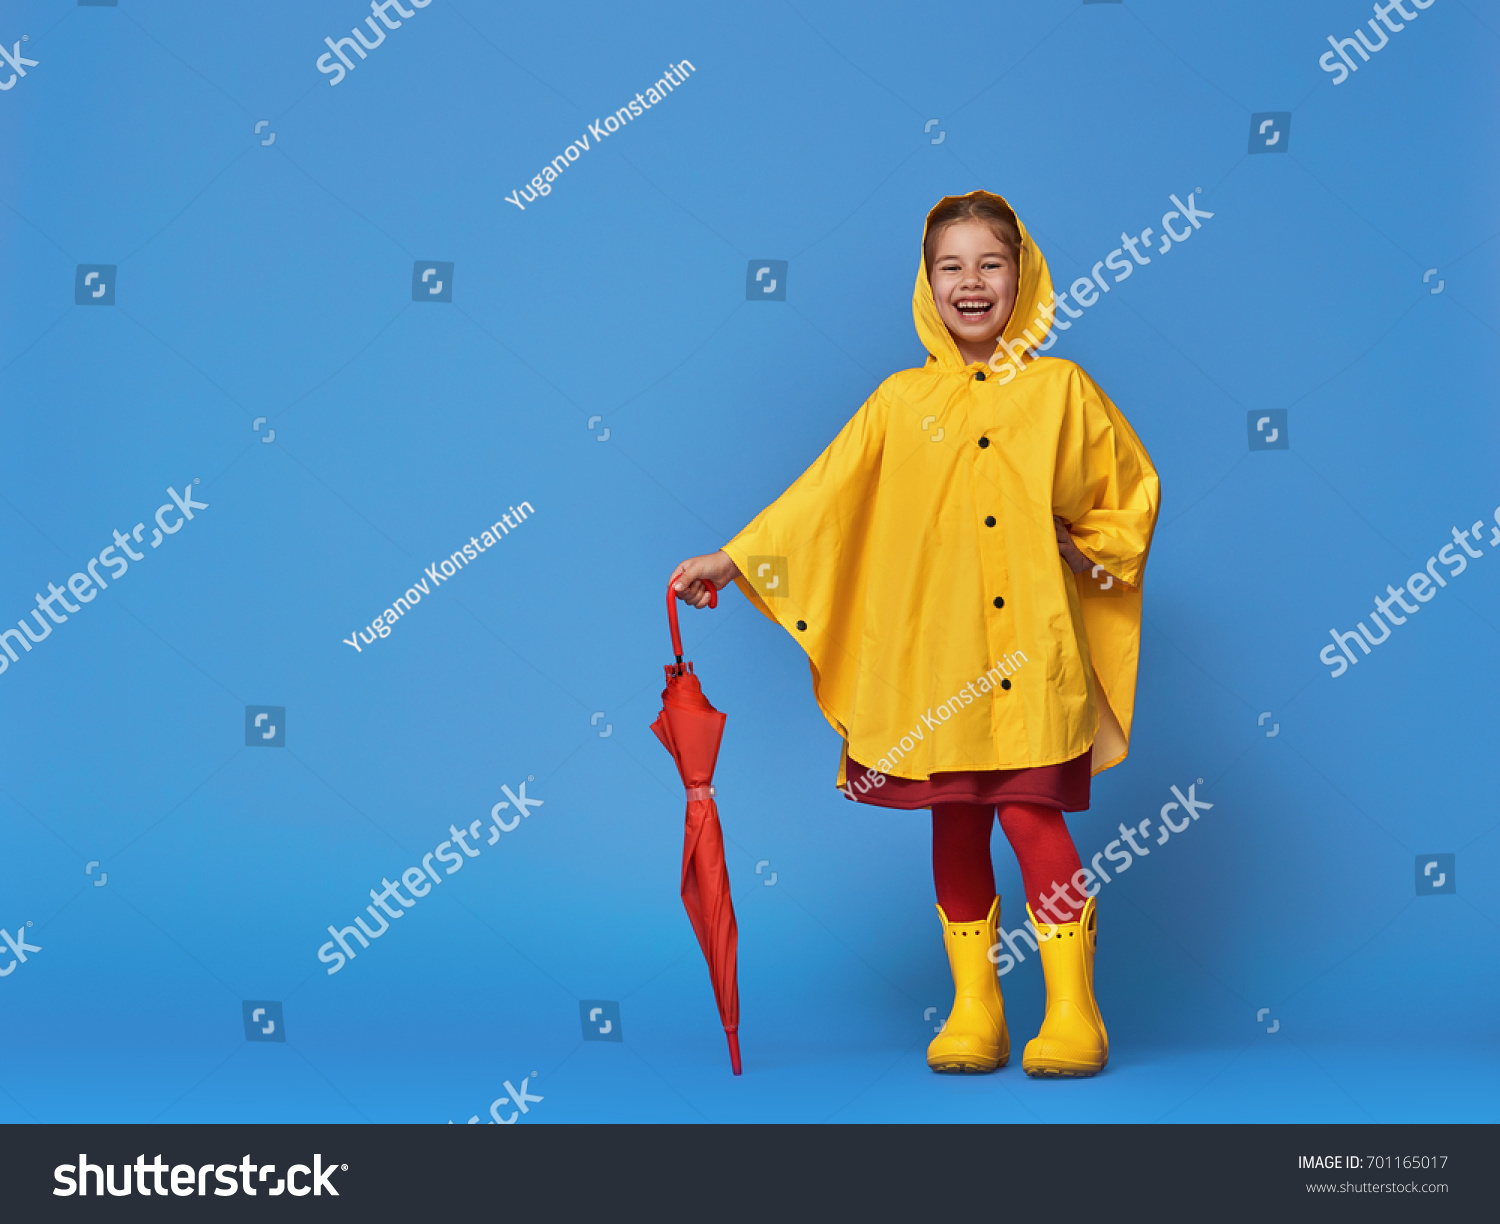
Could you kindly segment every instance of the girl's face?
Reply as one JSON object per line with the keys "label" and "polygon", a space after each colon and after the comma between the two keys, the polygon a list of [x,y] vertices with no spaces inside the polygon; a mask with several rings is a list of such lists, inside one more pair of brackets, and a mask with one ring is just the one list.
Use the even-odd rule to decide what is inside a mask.
{"label": "girl's face", "polygon": [[970,219],[946,225],[937,236],[929,278],[940,317],[954,338],[966,363],[988,361],[1011,313],[1015,300],[1019,271],[1015,257],[1004,242],[982,221]]}

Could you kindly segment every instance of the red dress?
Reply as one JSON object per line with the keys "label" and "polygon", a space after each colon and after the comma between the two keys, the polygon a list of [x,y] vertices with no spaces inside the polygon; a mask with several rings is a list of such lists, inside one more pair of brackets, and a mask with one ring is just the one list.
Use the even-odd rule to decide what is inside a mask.
{"label": "red dress", "polygon": [[1065,763],[1012,769],[939,772],[924,781],[885,776],[884,784],[876,787],[873,780],[877,772],[851,759],[847,759],[845,796],[857,802],[896,809],[928,808],[934,804],[955,802],[991,806],[1012,802],[1032,803],[1070,812],[1088,809],[1090,800],[1092,748]]}

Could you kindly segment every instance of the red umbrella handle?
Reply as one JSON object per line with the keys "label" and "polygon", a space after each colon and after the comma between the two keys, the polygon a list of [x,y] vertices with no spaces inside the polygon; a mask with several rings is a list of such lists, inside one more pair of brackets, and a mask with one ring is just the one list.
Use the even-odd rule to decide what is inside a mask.
{"label": "red umbrella handle", "polygon": [[[673,649],[677,666],[681,668],[683,661],[683,655],[676,603],[678,598],[687,598],[675,590],[675,580],[669,583],[667,594],[668,615]],[[709,608],[717,607],[717,589],[711,580],[703,580],[708,588],[710,597]]]}

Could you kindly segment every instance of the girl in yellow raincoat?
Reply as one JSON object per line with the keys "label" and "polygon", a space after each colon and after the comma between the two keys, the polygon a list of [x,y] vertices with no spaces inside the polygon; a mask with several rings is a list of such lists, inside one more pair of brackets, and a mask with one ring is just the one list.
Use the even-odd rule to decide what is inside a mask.
{"label": "girl in yellow raincoat", "polygon": [[1017,855],[1042,962],[1048,1002],[1039,1035],[1026,1044],[1022,1067],[1037,1076],[1092,1076],[1108,1062],[1107,1033],[1093,994],[1097,883],[1082,866],[1061,813],[1087,808],[1091,775],[1124,759],[1129,743],[1139,645],[1142,577],[1159,504],[1159,482],[1148,455],[1119,411],[1078,365],[1045,354],[1064,322],[1043,256],[1002,197],[980,191],[941,200],[928,216],[912,308],[928,361],[887,378],[802,476],[717,553],[683,561],[672,577],[679,596],[698,608],[730,580],[807,651],[818,706],[844,741],[837,784],[855,802],[932,811],[934,880],[955,992],[953,1011],[927,1053],[936,1072],[986,1072],[1007,1065],[1009,1041],[994,963],[1000,917],[988,844],[995,814]]}

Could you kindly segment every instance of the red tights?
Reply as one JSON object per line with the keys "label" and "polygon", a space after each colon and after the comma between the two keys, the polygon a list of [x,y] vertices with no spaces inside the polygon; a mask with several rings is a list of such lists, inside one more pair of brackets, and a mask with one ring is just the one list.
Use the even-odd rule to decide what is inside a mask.
{"label": "red tights", "polygon": [[[1084,899],[1070,882],[1082,865],[1060,810],[1028,803],[1006,803],[999,807],[999,822],[1019,862],[1024,890],[1039,921],[1072,922],[1076,917]],[[933,868],[937,899],[950,922],[983,921],[996,894],[990,851],[990,835],[996,808],[977,804],[939,803],[933,806]],[[1042,909],[1041,900],[1051,898],[1050,909]]]}

